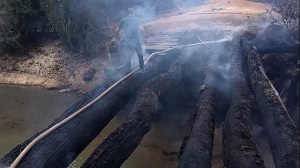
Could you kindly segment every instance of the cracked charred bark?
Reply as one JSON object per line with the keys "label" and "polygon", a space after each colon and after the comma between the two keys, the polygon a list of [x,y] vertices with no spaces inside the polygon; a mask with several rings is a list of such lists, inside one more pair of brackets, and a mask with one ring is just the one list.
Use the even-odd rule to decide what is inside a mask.
{"label": "cracked charred bark", "polygon": [[[118,85],[98,101],[76,117],[38,142],[25,156],[20,163],[18,167],[41,167],[46,168],[67,167],[81,152],[99,133],[104,128],[120,109],[124,107],[131,97],[135,95],[137,90],[147,81],[157,75],[168,70],[172,60],[177,57],[179,49],[175,49],[169,51],[165,56],[161,57],[162,56],[154,57],[149,63],[145,65],[146,69],[146,73],[136,72],[122,83]],[[49,128],[72,114],[96,97],[113,83],[106,83],[107,87],[102,85],[98,87],[82,100],[64,112],[64,114],[55,120],[48,128]],[[12,151],[2,158],[0,164],[7,166],[9,166],[25,147],[36,137],[46,130],[46,128],[13,149]]]}
{"label": "cracked charred bark", "polygon": [[179,168],[204,168],[211,167],[211,158],[213,146],[214,133],[215,111],[215,86],[217,63],[219,59],[219,55],[213,54],[210,59],[208,65],[208,71],[206,75],[204,85],[204,89],[201,94],[198,102],[195,116],[195,120],[193,124],[190,136],[185,138],[181,148],[178,165]]}
{"label": "cracked charred bark", "polygon": [[299,133],[295,125],[289,115],[278,93],[268,78],[265,72],[259,55],[254,47],[252,42],[248,41],[245,37],[243,40],[244,48],[247,58],[251,86],[254,92],[255,97],[258,103],[261,118],[264,126],[266,130],[269,142],[274,160],[276,167],[281,168],[294,168],[299,167]]}
{"label": "cracked charred bark", "polygon": [[232,89],[232,98],[231,105],[227,113],[226,120],[223,127],[223,156],[224,166],[228,168],[264,168],[264,163],[254,142],[250,133],[251,127],[251,107],[250,94],[251,94],[244,76],[242,68],[244,63],[243,58],[240,53],[240,38],[234,38],[232,42],[231,53],[230,51],[231,61],[230,77]]}
{"label": "cracked charred bark", "polygon": [[257,46],[257,51],[259,54],[263,54],[278,53],[299,53],[299,44],[295,44],[291,45],[285,44],[286,45],[274,46]]}
{"label": "cracked charred bark", "polygon": [[107,167],[111,168],[120,167],[125,160],[130,156],[137,147],[146,133],[151,129],[151,125],[154,114],[155,114],[156,106],[159,97],[162,93],[178,84],[182,77],[182,65],[186,63],[187,59],[187,55],[181,55],[178,59],[173,62],[168,72],[160,75],[152,79],[143,85],[137,96],[137,100],[130,115],[128,119],[102,142],[85,162],[82,166],[83,168],[90,167],[107,168]]}

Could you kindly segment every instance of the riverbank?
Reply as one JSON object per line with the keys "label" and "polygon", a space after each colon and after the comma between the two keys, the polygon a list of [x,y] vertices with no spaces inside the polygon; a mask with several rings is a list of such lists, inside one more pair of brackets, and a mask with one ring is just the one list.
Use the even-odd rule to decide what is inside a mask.
{"label": "riverbank", "polygon": [[[89,91],[98,83],[105,79],[101,69],[107,64],[106,59],[101,56],[93,58],[85,57],[80,54],[72,52],[64,47],[64,45],[58,40],[41,40],[41,43],[35,48],[25,53],[18,53],[11,55],[6,54],[6,55],[0,57],[0,84],[6,84],[36,86],[42,86],[48,89],[58,89],[73,90],[77,92],[84,93]],[[93,72],[89,80],[84,80],[84,78],[89,72]]]}
{"label": "riverbank", "polygon": [[[108,64],[108,57],[103,50],[103,55],[91,58],[78,53],[74,53],[64,47],[64,45],[58,40],[40,40],[38,46],[26,53],[20,53],[13,55],[0,55],[0,84],[9,84],[42,86],[49,89],[58,89],[66,91],[74,91],[82,93],[87,93],[98,84],[105,80],[105,76],[103,70]],[[180,33],[199,31],[205,32],[203,37],[200,36],[204,41],[213,39],[212,36],[216,37],[225,32],[230,35],[235,32],[248,26],[258,20],[267,25],[268,21],[262,19],[266,19],[266,10],[269,6],[268,4],[242,0],[233,0],[224,2],[219,0],[210,0],[199,6],[182,10],[180,14],[174,14],[170,16],[166,16],[144,24],[144,26],[148,39],[152,37],[159,37],[163,35],[167,35],[175,32]],[[156,46],[162,46],[167,45],[162,40],[152,40],[157,42]],[[151,46],[145,46],[145,49],[151,50]]]}

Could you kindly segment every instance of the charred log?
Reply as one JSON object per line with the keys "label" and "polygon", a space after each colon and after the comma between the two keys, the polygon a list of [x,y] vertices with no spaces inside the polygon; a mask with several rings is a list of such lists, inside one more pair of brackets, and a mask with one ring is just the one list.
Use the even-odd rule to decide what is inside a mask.
{"label": "charred log", "polygon": [[278,53],[299,53],[300,49],[299,48],[299,44],[292,45],[284,44],[283,45],[275,46],[255,46],[257,47],[257,51],[259,54],[263,54]]}
{"label": "charred log", "polygon": [[215,54],[211,56],[208,66],[208,71],[206,75],[204,85],[199,90],[202,92],[199,99],[195,116],[195,120],[192,126],[192,129],[189,137],[186,137],[182,145],[180,154],[179,158],[178,167],[181,168],[204,168],[211,167],[211,158],[213,146],[214,131],[215,113],[215,93],[216,69],[219,56]]}
{"label": "charred log", "polygon": [[264,126],[266,130],[275,163],[276,167],[281,168],[292,168],[299,167],[299,133],[295,125],[289,115],[278,93],[268,78],[264,70],[260,56],[257,51],[253,46],[253,43],[249,41],[246,38],[243,40],[244,44],[245,53],[247,56],[247,60],[249,72],[251,86],[253,90],[256,100],[257,100],[261,118]]}
{"label": "charred log", "polygon": [[226,120],[224,124],[223,131],[223,156],[224,166],[230,168],[264,168],[264,163],[262,159],[254,142],[250,133],[251,125],[251,106],[250,95],[251,93],[247,85],[243,72],[243,58],[240,53],[240,38],[234,38],[232,42],[231,53],[230,51],[231,59],[231,65],[230,74],[232,89],[232,98],[231,105],[227,113]]}
{"label": "charred log", "polygon": [[[121,109],[127,104],[131,97],[135,95],[137,90],[148,80],[167,70],[171,63],[171,60],[177,57],[179,49],[175,49],[169,51],[165,56],[161,57],[159,56],[154,58],[145,65],[146,73],[136,72],[122,83],[118,85],[112,90],[90,107],[73,119],[38,142],[26,155],[19,164],[19,167],[67,167],[82,151],[99,133],[104,128],[120,109]],[[49,128],[70,115],[92,100],[105,90],[112,83],[110,83],[105,86],[99,86],[80,102],[66,110],[63,115],[56,119],[48,128]],[[25,147],[36,137],[46,130],[46,129],[39,132],[35,135],[16,147],[10,152],[2,158],[0,163],[6,166],[9,166]]]}
{"label": "charred log", "polygon": [[153,117],[155,113],[157,103],[159,97],[162,93],[178,84],[182,77],[182,65],[186,63],[187,57],[186,55],[181,55],[178,59],[173,62],[168,72],[160,75],[152,79],[146,83],[144,85],[137,95],[137,100],[130,115],[128,119],[102,142],[95,150],[92,154],[85,162],[82,166],[83,168],[88,167],[96,167],[100,168],[103,167],[108,167],[112,168],[116,167],[120,167],[125,160],[130,156],[137,147],[146,133],[151,129],[151,125]]}

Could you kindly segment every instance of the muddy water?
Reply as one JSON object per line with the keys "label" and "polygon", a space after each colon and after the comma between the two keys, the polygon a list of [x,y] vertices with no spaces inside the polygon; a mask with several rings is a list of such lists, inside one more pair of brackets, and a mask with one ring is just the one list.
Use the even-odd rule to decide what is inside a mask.
{"label": "muddy water", "polygon": [[[34,87],[19,87],[14,86],[0,85],[0,159],[14,147],[30,137],[35,133],[49,125],[52,121],[63,113],[71,104],[75,103],[81,99],[81,97],[75,94],[65,93],[60,93],[57,91],[50,91],[42,88]],[[161,113],[155,119],[152,129],[143,139],[140,145],[124,164],[121,166],[124,168],[137,168],[141,167],[148,168],[158,167],[171,168],[176,167],[177,163],[177,153],[183,138],[188,131],[190,126],[186,120],[182,120],[182,118],[187,118],[187,110],[183,109],[177,109],[179,110]],[[80,167],[80,166],[102,140],[109,135],[109,133],[119,126],[126,117],[128,113],[119,113],[98,136],[76,159],[69,167]]]}
{"label": "muddy water", "polygon": [[37,87],[24,87],[16,86],[0,85],[0,152],[0,158],[1,158],[14,147],[30,137],[35,133],[39,131],[47,126],[73,103],[77,102],[81,98],[75,94],[70,94],[60,93],[57,91],[52,91]]}
{"label": "muddy water", "polygon": [[[173,114],[167,112],[160,115],[156,117],[151,130],[144,137],[142,141],[138,147],[130,157],[123,163],[122,168],[151,168],[155,167],[160,168],[173,168],[177,167],[177,158],[179,149],[186,132],[187,132],[190,127],[191,126],[182,120],[183,114],[175,111]],[[125,118],[126,120],[126,116],[123,111],[120,115],[119,113],[98,136],[86,149],[83,153],[76,158],[76,160],[68,167],[78,167],[91,153],[94,148],[106,137],[116,128],[120,125]]]}

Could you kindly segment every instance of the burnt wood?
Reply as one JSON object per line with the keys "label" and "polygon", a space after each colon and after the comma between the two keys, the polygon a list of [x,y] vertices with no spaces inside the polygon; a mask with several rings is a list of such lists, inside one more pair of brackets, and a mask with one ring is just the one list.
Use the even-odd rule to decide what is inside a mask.
{"label": "burnt wood", "polygon": [[226,120],[223,126],[222,143],[223,151],[222,149],[224,166],[228,168],[261,168],[265,167],[264,163],[254,142],[252,136],[250,132],[251,128],[251,103],[250,98],[251,94],[244,76],[243,71],[244,64],[246,60],[242,56],[240,52],[241,45],[240,42],[241,41],[239,37],[237,37],[232,40],[232,44],[230,53],[231,63],[230,74],[230,79],[232,88],[231,90],[232,96],[231,105],[228,111],[226,116]]}
{"label": "burnt wood", "polygon": [[256,48],[258,53],[261,54],[279,53],[299,53],[300,49],[299,46],[299,42],[293,41],[287,42],[283,42],[279,44],[275,42],[272,43],[272,40],[256,40],[254,43],[254,44]]}
{"label": "burnt wood", "polygon": [[204,168],[211,167],[211,160],[213,145],[214,134],[215,114],[215,88],[217,73],[217,68],[219,58],[219,54],[213,54],[210,58],[208,65],[208,68],[204,84],[201,88],[201,94],[198,101],[196,110],[194,123],[193,123],[190,135],[185,138],[180,150],[181,150],[179,157],[178,166],[180,168]]}
{"label": "burnt wood", "polygon": [[136,101],[129,117],[125,122],[106,138],[95,150],[82,166],[84,168],[90,167],[105,168],[115,168],[120,167],[125,160],[130,156],[137,147],[146,133],[151,129],[151,124],[156,110],[156,106],[158,101],[159,96],[164,92],[172,88],[179,83],[182,77],[182,67],[186,62],[188,60],[188,56],[185,54],[181,54],[178,59],[173,62],[168,72],[159,75],[144,84],[140,91],[138,92]]}
{"label": "burnt wood", "polygon": [[272,84],[265,72],[263,66],[260,55],[258,54],[257,50],[253,47],[253,43],[247,39],[243,37],[243,44],[245,53],[247,56],[247,61],[250,79],[251,87],[253,91],[258,104],[260,115],[267,134],[272,153],[276,167],[281,168],[294,168],[299,167],[299,131],[296,127],[288,113],[278,93]]}
{"label": "burnt wood", "polygon": [[261,47],[257,47],[257,51],[259,54],[263,54],[278,53],[298,53],[300,52],[299,45],[299,44],[291,46],[289,45],[273,46],[265,47],[267,46]]}
{"label": "burnt wood", "polygon": [[[100,132],[116,114],[121,109],[126,105],[131,98],[135,95],[137,90],[148,80],[168,70],[168,68],[173,60],[177,57],[180,50],[177,48],[169,51],[163,56],[159,56],[155,57],[145,65],[145,74],[138,71],[118,85],[116,87],[90,107],[73,119],[41,140],[27,153],[18,166],[19,167],[39,167],[48,168],[67,167],[85,148]],[[67,110],[49,126],[46,128],[49,128],[69,116],[99,95],[114,82],[110,81],[111,82],[104,82],[104,84],[99,86],[95,89],[87,96],[83,100],[72,106]],[[0,165],[9,166],[20,153],[33,139],[46,130],[44,129],[16,147],[1,159]]]}

